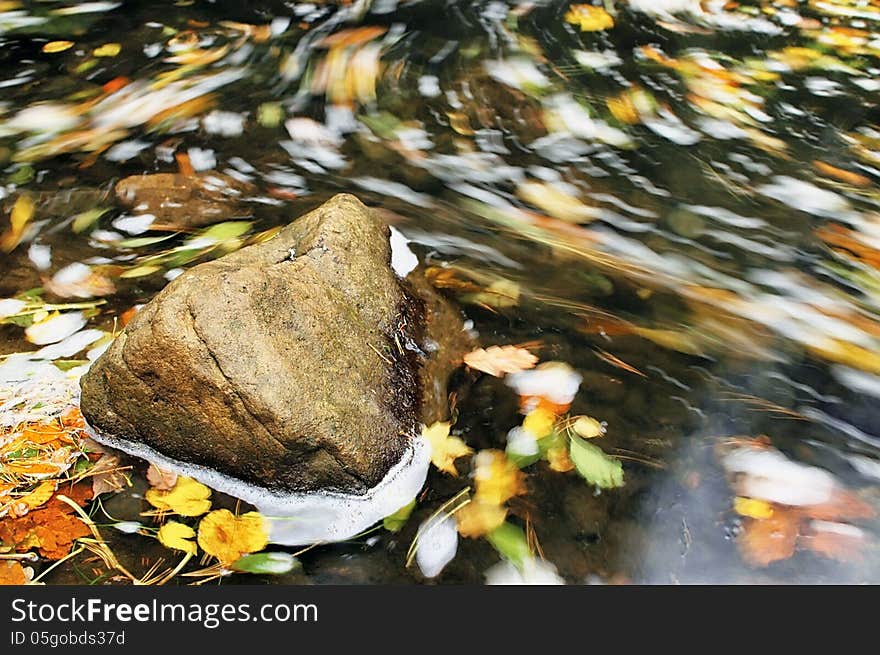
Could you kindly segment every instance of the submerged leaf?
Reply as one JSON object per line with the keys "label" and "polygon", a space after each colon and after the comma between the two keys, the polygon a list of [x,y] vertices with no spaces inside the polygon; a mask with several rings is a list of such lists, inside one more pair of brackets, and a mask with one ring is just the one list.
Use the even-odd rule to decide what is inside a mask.
{"label": "submerged leaf", "polygon": [[475,538],[485,535],[499,527],[505,521],[508,511],[506,507],[473,499],[456,512],[455,516],[458,526],[459,534],[465,537]]}
{"label": "submerged leaf", "polygon": [[400,508],[392,514],[384,518],[383,523],[383,527],[390,532],[397,532],[403,528],[416,505],[416,498]]}
{"label": "submerged leaf", "polygon": [[517,567],[521,567],[526,561],[532,557],[525,532],[517,526],[506,522],[486,535],[487,539],[498,552],[503,557],[511,562]]}

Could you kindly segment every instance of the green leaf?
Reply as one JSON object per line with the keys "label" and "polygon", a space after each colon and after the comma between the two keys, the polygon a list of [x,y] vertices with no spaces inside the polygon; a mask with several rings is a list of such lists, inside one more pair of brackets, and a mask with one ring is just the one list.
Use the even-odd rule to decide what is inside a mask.
{"label": "green leaf", "polygon": [[156,273],[163,269],[159,266],[151,265],[143,265],[128,270],[119,275],[120,278],[125,278],[125,279],[142,277]]}
{"label": "green leaf", "polygon": [[198,236],[213,239],[218,241],[222,241],[239,237],[249,232],[252,226],[252,222],[248,221],[228,221],[211,226]]}
{"label": "green leaf", "polygon": [[165,236],[145,237],[127,239],[116,242],[115,246],[122,248],[138,248],[147,246],[162,242],[177,236],[177,233],[173,233]]}
{"label": "green leaf", "polygon": [[278,575],[286,573],[300,566],[299,560],[291,554],[283,552],[262,552],[260,553],[244,555],[232,564],[232,568],[237,571],[255,574],[274,575]]}
{"label": "green leaf", "polygon": [[570,441],[570,457],[577,471],[587,482],[602,488],[611,488],[623,486],[624,482],[623,468],[620,460],[607,455],[598,447],[580,438],[572,437]]}
{"label": "green leaf", "polygon": [[267,102],[259,105],[257,112],[257,121],[262,127],[269,128],[277,128],[281,123],[284,117],[284,109],[279,103],[271,102]]}
{"label": "green leaf", "polygon": [[487,539],[500,555],[513,563],[516,567],[522,567],[524,561],[532,557],[524,531],[517,526],[508,522],[505,522],[497,528],[486,535]]}
{"label": "green leaf", "polygon": [[406,523],[416,505],[416,499],[414,499],[402,507],[392,514],[384,518],[383,523],[384,528],[389,531],[395,533],[401,530]]}
{"label": "green leaf", "polygon": [[93,226],[109,209],[96,207],[92,209],[82,212],[74,216],[71,227],[74,232],[78,234]]}

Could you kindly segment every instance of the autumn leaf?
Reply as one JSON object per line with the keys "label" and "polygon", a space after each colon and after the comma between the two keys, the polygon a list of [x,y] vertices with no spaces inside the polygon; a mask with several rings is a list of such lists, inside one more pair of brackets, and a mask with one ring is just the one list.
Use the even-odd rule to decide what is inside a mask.
{"label": "autumn leaf", "polygon": [[154,489],[161,491],[170,491],[176,484],[178,477],[176,473],[162,469],[150,462],[146,475],[147,480]]}
{"label": "autumn leaf", "polygon": [[5,585],[25,585],[28,581],[28,577],[24,569],[18,561],[8,561],[0,560],[0,586]]}
{"label": "autumn leaf", "polygon": [[502,377],[506,374],[533,368],[539,359],[526,349],[510,345],[504,346],[492,346],[486,349],[480,348],[469,353],[464,356],[464,363],[472,368],[497,377]]}
{"label": "autumn leaf", "polygon": [[610,14],[602,8],[587,4],[576,4],[570,6],[569,11],[564,15],[564,20],[568,23],[578,26],[580,30],[585,32],[605,30],[614,27],[614,21]]}
{"label": "autumn leaf", "polygon": [[392,514],[384,518],[383,523],[383,527],[390,532],[397,532],[401,530],[408,520],[412,512],[416,505],[416,498],[400,508]]}
{"label": "autumn leaf", "polygon": [[263,517],[258,512],[249,512],[237,517],[227,509],[213,510],[200,521],[198,533],[198,544],[205,552],[218,558],[223,565],[230,565],[244,555],[262,550],[268,543],[268,535]]}
{"label": "autumn leaf", "polygon": [[572,425],[572,428],[576,434],[585,439],[590,439],[600,437],[605,434],[605,426],[596,419],[589,416],[579,416]]}
{"label": "autumn leaf", "polygon": [[146,500],[156,509],[174,512],[183,516],[193,517],[202,515],[209,510],[211,506],[210,496],[212,491],[207,487],[189,477],[180,476],[171,491],[163,491],[156,489],[149,489],[145,495]]}
{"label": "autumn leaf", "polygon": [[120,467],[120,457],[114,454],[104,453],[101,457],[93,466],[88,475],[92,478],[92,483],[93,497],[105,493],[117,492],[128,486],[128,480],[124,472],[129,467]]}
{"label": "autumn leaf", "polygon": [[7,253],[12,252],[20,242],[23,237],[27,225],[33,217],[35,210],[35,205],[33,200],[29,194],[22,194],[17,199],[10,214],[10,227],[0,238],[0,249]]}
{"label": "autumn leaf", "polygon": [[755,519],[745,519],[743,526],[743,531],[737,536],[737,545],[744,560],[754,566],[765,567],[774,562],[789,558],[794,554],[797,543],[799,531],[800,514],[796,511],[777,510],[772,517],[763,520]]}
{"label": "autumn leaf", "polygon": [[569,449],[564,445],[555,445],[547,450],[546,454],[546,458],[551,469],[558,472],[568,472],[575,468],[570,456]]}
{"label": "autumn leaf", "polygon": [[739,515],[755,519],[767,519],[772,517],[774,513],[772,504],[764,500],[741,497],[734,498],[734,509]]}
{"label": "autumn leaf", "polygon": [[454,476],[458,475],[454,463],[457,458],[471,454],[473,451],[461,438],[449,436],[450,422],[436,422],[432,426],[423,428],[422,436],[428,441],[431,447],[431,462],[440,470]]}
{"label": "autumn leaf", "polygon": [[611,488],[623,486],[624,482],[624,475],[621,461],[607,455],[598,447],[582,439],[573,436],[570,441],[570,456],[576,470],[587,482],[602,488]]}
{"label": "autumn leaf", "polygon": [[41,49],[43,53],[51,54],[65,51],[76,45],[71,41],[51,41],[44,44]]}
{"label": "autumn leaf", "polygon": [[525,493],[524,475],[515,463],[508,459],[504,452],[490,449],[480,451],[474,458],[475,469],[474,476],[476,490],[475,499],[486,504],[499,506],[514,496]]}
{"label": "autumn leaf", "polygon": [[158,534],[158,538],[161,543],[168,548],[179,550],[194,556],[197,552],[196,542],[192,541],[196,534],[192,527],[175,521],[168,521],[160,527]]}
{"label": "autumn leaf", "polygon": [[[44,505],[18,518],[6,517],[0,521],[0,542],[12,545],[16,551],[21,552],[37,549],[42,557],[52,560],[58,560],[68,554],[75,539],[91,534],[88,528],[73,512],[72,507],[60,501],[54,496]],[[64,487],[65,495],[81,505],[85,504],[91,497],[91,485],[83,483]]]}
{"label": "autumn leaf", "polygon": [[555,413],[548,409],[539,406],[528,413],[523,422],[523,428],[537,439],[540,440],[552,434],[556,418]]}
{"label": "autumn leaf", "polygon": [[107,43],[93,50],[92,54],[96,57],[115,57],[121,52],[122,46],[118,43]]}
{"label": "autumn leaf", "polygon": [[465,537],[475,538],[483,536],[496,529],[505,521],[508,510],[504,506],[473,499],[455,513],[459,534]]}
{"label": "autumn leaf", "polygon": [[859,528],[848,524],[825,521],[811,521],[809,525],[810,533],[800,537],[797,544],[825,557],[845,562],[858,560],[862,558],[864,548],[867,544],[865,533]]}
{"label": "autumn leaf", "polygon": [[[35,489],[25,496],[18,499],[12,506],[13,513],[19,516],[24,515],[28,510],[35,509],[46,503],[53,495],[58,483],[54,480],[47,480],[38,484]],[[24,511],[20,510],[19,505],[24,505]]]}
{"label": "autumn leaf", "polygon": [[502,279],[492,283],[482,291],[462,296],[462,300],[475,304],[498,309],[516,306],[519,302],[521,291],[520,285],[511,280]]}

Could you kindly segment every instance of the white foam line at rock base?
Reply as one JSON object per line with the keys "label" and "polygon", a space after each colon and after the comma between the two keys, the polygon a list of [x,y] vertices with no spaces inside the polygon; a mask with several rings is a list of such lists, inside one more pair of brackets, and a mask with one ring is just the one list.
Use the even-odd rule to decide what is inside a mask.
{"label": "white foam line at rock base", "polygon": [[290,546],[339,541],[353,537],[394,512],[415,498],[425,482],[430,461],[430,444],[421,437],[414,437],[402,458],[377,485],[361,495],[332,492],[297,493],[280,493],[253,485],[203,466],[173,460],[145,445],[105,435],[87,424],[86,432],[100,443],[146,460],[160,467],[192,478],[212,488],[245,501],[255,506],[268,522],[271,543]]}

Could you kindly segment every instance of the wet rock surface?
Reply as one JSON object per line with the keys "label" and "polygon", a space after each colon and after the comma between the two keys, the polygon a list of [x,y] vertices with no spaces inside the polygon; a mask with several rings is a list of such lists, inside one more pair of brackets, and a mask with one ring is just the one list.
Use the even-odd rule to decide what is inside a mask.
{"label": "wet rock surface", "polygon": [[405,281],[392,270],[388,228],[376,214],[351,195],[339,195],[286,227],[274,238],[194,268],[174,280],[142,310],[82,380],[82,411],[92,427],[115,444],[141,444],[173,460],[203,466],[245,482],[279,492],[335,491],[358,494],[376,486],[405,453],[421,422],[440,419],[446,411],[446,379],[469,344],[459,313],[432,291],[415,270]]}
{"label": "wet rock surface", "polygon": [[241,198],[253,190],[251,186],[222,173],[210,171],[202,174],[190,175],[163,173],[130,176],[122,179],[115,186],[116,200],[124,207],[142,214],[152,214],[155,218],[154,225],[177,228],[198,227],[234,218],[248,217],[251,213]]}

